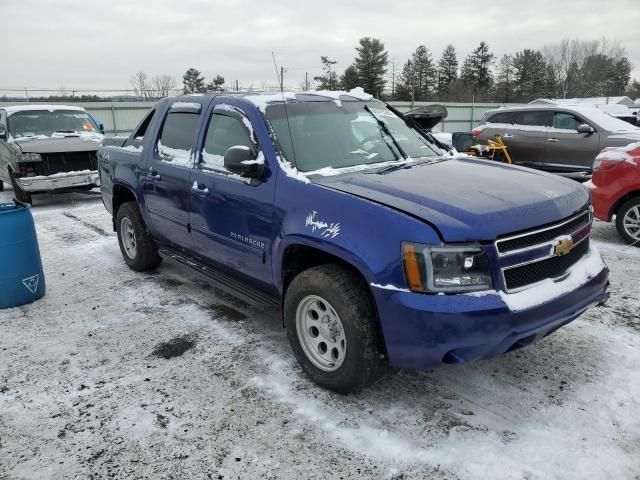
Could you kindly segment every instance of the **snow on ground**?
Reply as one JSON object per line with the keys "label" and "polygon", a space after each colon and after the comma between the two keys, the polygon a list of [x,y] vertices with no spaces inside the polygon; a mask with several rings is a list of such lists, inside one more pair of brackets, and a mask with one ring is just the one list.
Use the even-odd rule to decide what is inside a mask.
{"label": "snow on ground", "polygon": [[[611,269],[612,295],[607,307],[595,309],[538,344],[489,361],[427,372],[395,371],[361,393],[344,397],[319,389],[302,375],[290,352],[277,310],[261,311],[216,289],[194,272],[165,262],[156,272],[136,273],[125,267],[99,195],[66,194],[36,198],[34,211],[48,286],[47,296],[36,303],[0,312],[0,478],[222,478],[539,479],[637,479],[640,466],[640,250],[622,245],[612,225],[596,222],[593,237]],[[11,190],[0,194],[0,201],[11,198]]]}

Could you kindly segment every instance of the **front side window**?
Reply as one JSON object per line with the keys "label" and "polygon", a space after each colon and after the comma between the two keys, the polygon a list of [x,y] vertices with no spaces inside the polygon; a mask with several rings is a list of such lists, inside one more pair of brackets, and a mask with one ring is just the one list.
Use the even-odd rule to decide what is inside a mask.
{"label": "front side window", "polygon": [[224,157],[225,153],[229,148],[237,146],[242,146],[255,151],[255,145],[250,138],[250,134],[242,120],[236,117],[217,113],[213,113],[207,131],[201,158],[201,168],[211,170],[227,173],[229,172],[224,166]]}
{"label": "front side window", "polygon": [[523,111],[518,113],[516,120],[516,124],[526,126],[548,127],[550,123],[550,112],[544,111],[534,111]]}
{"label": "front side window", "polygon": [[338,104],[332,101],[288,103],[286,113],[283,104],[270,105],[266,111],[266,118],[286,159],[295,164],[297,169],[303,172],[315,171],[326,167],[339,168],[403,160],[402,152],[397,148],[397,143],[407,156],[413,158],[436,157],[441,156],[442,152],[417,131],[409,126],[381,102],[342,101]]}
{"label": "front side window", "polygon": [[23,111],[18,111],[8,116],[8,128],[9,132],[13,138],[46,137],[99,133],[99,129],[92,117],[85,112],[78,110],[27,110]]}
{"label": "front side window", "polygon": [[585,122],[583,122],[572,114],[561,112],[557,112],[554,114],[553,125],[554,128],[570,130],[576,131],[579,125]]}
{"label": "front side window", "polygon": [[199,129],[200,121],[200,115],[196,113],[186,112],[169,112],[166,117],[157,145],[157,150],[161,161],[173,164],[177,166],[190,167],[193,165],[193,143]]}

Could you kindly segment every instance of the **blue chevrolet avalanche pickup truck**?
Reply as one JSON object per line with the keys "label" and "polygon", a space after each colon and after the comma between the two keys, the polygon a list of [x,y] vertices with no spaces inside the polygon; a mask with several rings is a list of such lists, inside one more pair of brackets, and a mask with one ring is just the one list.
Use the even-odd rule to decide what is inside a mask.
{"label": "blue chevrolet avalanche pickup truck", "polygon": [[531,344],[560,328],[606,298],[609,271],[589,239],[592,220],[589,192],[580,185],[562,178],[516,166],[456,156],[437,147],[431,136],[391,107],[360,91],[265,95],[213,94],[168,98],[159,102],[128,138],[106,140],[98,155],[103,201],[111,215],[125,262],[137,272],[155,268],[167,256],[200,271],[254,304],[280,305],[290,345],[302,369],[318,384],[341,393],[356,390],[375,379],[387,364],[397,367],[421,369],[491,357]]}

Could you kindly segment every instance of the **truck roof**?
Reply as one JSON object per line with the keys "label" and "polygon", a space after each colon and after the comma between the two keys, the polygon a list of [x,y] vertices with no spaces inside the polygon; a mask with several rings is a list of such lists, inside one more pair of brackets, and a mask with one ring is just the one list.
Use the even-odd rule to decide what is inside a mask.
{"label": "truck roof", "polygon": [[69,110],[87,112],[84,108],[76,106],[59,105],[45,104],[23,104],[25,105],[1,106],[0,110],[5,110],[9,116],[10,115],[17,112],[26,111],[38,111],[47,110],[51,112],[58,110]]}
{"label": "truck roof", "polygon": [[343,101],[370,101],[374,99],[372,95],[365,93],[362,88],[358,87],[348,91],[332,91],[324,90],[314,91],[292,92],[287,91],[283,92],[214,92],[203,94],[187,94],[177,99],[186,101],[190,98],[201,96],[212,97],[228,96],[234,98],[240,98],[248,100],[261,110],[264,111],[269,104],[274,104],[286,102],[323,101],[321,100],[338,102]]}

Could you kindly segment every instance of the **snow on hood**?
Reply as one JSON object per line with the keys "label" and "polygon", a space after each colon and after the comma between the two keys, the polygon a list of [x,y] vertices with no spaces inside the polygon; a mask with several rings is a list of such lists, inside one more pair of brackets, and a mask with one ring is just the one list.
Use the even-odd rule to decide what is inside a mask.
{"label": "snow on hood", "polygon": [[597,155],[596,160],[618,160],[627,162],[633,165],[637,165],[635,159],[640,157],[640,142],[635,142],[622,147],[608,147],[603,149],[601,153]]}
{"label": "snow on hood", "polygon": [[548,224],[568,217],[586,207],[589,201],[589,192],[580,185],[567,179],[542,172],[495,162],[464,158],[456,158],[433,164],[424,164],[380,174],[370,171],[365,173],[359,172],[334,176],[313,176],[312,182],[364,198],[408,213],[422,219],[438,228],[445,241],[464,241],[493,240],[499,236]]}
{"label": "snow on hood", "polygon": [[76,135],[72,136],[64,135],[49,137],[43,136],[15,138],[10,140],[21,148],[22,153],[50,153],[73,152],[96,151],[100,146],[103,136],[99,134],[93,134],[97,136],[82,135],[78,136]]}

